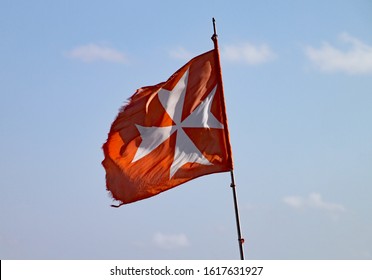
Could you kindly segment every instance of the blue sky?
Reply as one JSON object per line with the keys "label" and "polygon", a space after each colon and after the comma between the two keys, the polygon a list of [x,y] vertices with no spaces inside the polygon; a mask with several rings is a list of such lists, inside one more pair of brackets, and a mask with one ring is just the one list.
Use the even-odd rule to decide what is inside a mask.
{"label": "blue sky", "polygon": [[234,161],[246,259],[372,259],[372,33],[372,5],[370,1],[190,1],[180,4],[173,1],[5,1],[0,2],[0,128],[2,132],[0,142],[0,259],[239,259],[229,173],[223,173],[202,177],[154,197],[115,209],[109,206],[112,202],[105,188],[102,145],[105,141],[111,124],[123,103],[140,87],[164,81],[192,57],[212,49],[212,16],[217,20],[224,84]]}

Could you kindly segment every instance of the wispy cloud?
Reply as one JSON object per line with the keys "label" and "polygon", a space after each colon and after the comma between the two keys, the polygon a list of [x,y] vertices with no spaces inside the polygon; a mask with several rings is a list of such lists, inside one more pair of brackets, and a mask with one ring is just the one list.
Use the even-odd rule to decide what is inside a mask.
{"label": "wispy cloud", "polygon": [[360,40],[353,37],[346,33],[342,33],[339,37],[340,41],[349,45],[349,50],[342,50],[335,47],[328,42],[324,42],[320,48],[315,48],[311,46],[306,46],[304,51],[308,58],[321,70],[327,72],[334,72],[338,71],[350,74],[372,74],[372,46],[366,44]]}
{"label": "wispy cloud", "polygon": [[183,47],[179,47],[169,51],[169,56],[174,59],[186,60],[190,60],[191,58],[195,56],[194,54]]}
{"label": "wispy cloud", "polygon": [[283,198],[283,202],[289,206],[298,209],[304,208],[308,208],[317,209],[325,211],[329,213],[341,213],[346,211],[345,207],[343,205],[330,202],[324,201],[320,193],[312,193],[307,196],[308,197],[294,196],[287,196]]}
{"label": "wispy cloud", "polygon": [[179,248],[187,247],[191,244],[190,243],[186,235],[182,233],[178,234],[166,234],[158,232],[159,233],[155,233],[153,237],[153,241],[154,245],[162,249],[166,249],[167,250]]}
{"label": "wispy cloud", "polygon": [[76,59],[80,60],[86,63],[97,61],[101,61],[119,63],[126,63],[127,61],[125,54],[117,50],[107,46],[96,44],[88,44],[86,45],[78,46],[66,53],[67,56]]}
{"label": "wispy cloud", "polygon": [[304,207],[305,203],[304,199],[302,197],[298,196],[287,196],[283,198],[283,202],[288,205],[294,208],[299,208]]}
{"label": "wispy cloud", "polygon": [[221,57],[227,61],[237,63],[243,63],[251,65],[256,65],[268,62],[276,57],[275,53],[271,49],[267,44],[255,45],[251,43],[243,43],[236,45],[225,45],[222,49],[221,53]]}

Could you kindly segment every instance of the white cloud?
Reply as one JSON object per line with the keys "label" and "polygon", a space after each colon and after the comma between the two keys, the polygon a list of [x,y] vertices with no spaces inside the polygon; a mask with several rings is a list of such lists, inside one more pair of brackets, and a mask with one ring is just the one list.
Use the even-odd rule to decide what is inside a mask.
{"label": "white cloud", "polygon": [[120,63],[126,63],[127,61],[125,54],[121,52],[112,48],[103,45],[93,44],[88,44],[86,45],[79,46],[67,52],[67,56],[73,58],[86,62],[102,61]]}
{"label": "white cloud", "polygon": [[255,65],[265,63],[275,58],[276,56],[269,46],[266,44],[256,45],[249,43],[245,43],[237,45],[227,45],[223,47],[221,53],[221,57],[227,61],[231,62],[235,62],[244,63],[251,65]]}
{"label": "white cloud", "polygon": [[192,52],[189,51],[182,47],[179,47],[175,49],[169,51],[169,56],[174,59],[189,60],[195,56]]}
{"label": "white cloud", "polygon": [[323,43],[322,47],[317,49],[311,46],[305,47],[305,53],[307,56],[320,70],[328,72],[334,72],[338,71],[350,74],[372,74],[372,46],[366,44],[360,40],[353,37],[346,33],[342,33],[339,37],[341,41],[350,45],[349,50],[342,50],[333,46],[327,42]]}
{"label": "white cloud", "polygon": [[308,203],[310,206],[311,207],[328,211],[335,212],[343,212],[345,211],[345,207],[343,205],[324,201],[319,193],[313,193],[309,195],[308,199]]}
{"label": "white cloud", "polygon": [[308,197],[294,196],[288,196],[283,198],[283,202],[289,206],[295,208],[299,209],[302,208],[308,208],[317,209],[325,211],[329,213],[339,213],[347,211],[343,205],[324,201],[322,197],[319,193],[312,193],[307,196]]}
{"label": "white cloud", "polygon": [[153,237],[153,243],[158,247],[169,250],[172,249],[187,247],[191,244],[190,243],[186,235],[182,233],[180,234],[166,234],[158,232]]}
{"label": "white cloud", "polygon": [[285,203],[290,206],[294,208],[300,208],[304,206],[304,203],[303,198],[302,198],[298,196],[288,196],[283,198],[284,203]]}

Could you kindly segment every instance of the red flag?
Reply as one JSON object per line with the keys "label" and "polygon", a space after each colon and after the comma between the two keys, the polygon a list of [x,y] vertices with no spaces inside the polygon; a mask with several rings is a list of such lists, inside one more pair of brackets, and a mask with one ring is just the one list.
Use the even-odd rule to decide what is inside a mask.
{"label": "red flag", "polygon": [[111,192],[113,198],[125,204],[153,196],[197,177],[213,173],[229,171],[233,169],[232,155],[229,140],[221,79],[221,73],[217,63],[218,55],[216,49],[195,57],[170,77],[167,81],[154,86],[149,86],[138,89],[125,106],[121,109],[110,130],[107,141],[103,146],[105,158],[102,163],[106,171],[106,182],[107,190]]}

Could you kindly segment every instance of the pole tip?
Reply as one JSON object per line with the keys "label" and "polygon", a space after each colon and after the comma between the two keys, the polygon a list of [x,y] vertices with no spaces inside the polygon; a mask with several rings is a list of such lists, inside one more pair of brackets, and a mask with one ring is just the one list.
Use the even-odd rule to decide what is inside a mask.
{"label": "pole tip", "polygon": [[217,36],[216,27],[216,21],[214,17],[212,19],[213,26],[213,30],[214,32],[212,36],[212,40],[216,40]]}

